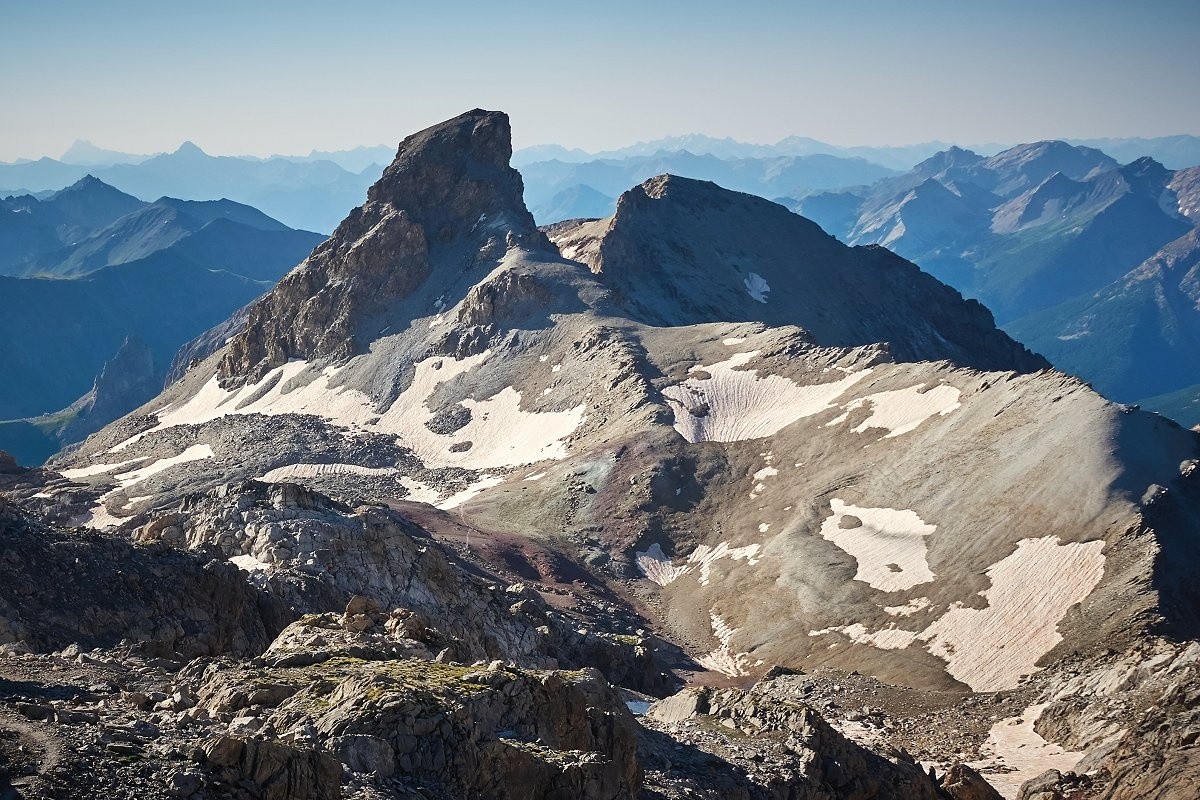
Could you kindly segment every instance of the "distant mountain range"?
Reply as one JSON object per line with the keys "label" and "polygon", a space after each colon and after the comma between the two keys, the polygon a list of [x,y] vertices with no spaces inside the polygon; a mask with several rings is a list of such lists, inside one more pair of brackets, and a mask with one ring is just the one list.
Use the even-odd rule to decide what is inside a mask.
{"label": "distant mountain range", "polygon": [[[525,187],[525,199],[539,223],[549,223],[576,216],[605,216],[612,213],[614,200],[601,206],[599,197],[614,198],[631,185],[663,173],[711,181],[727,188],[770,198],[785,195],[800,195],[820,190],[858,185],[896,174],[891,170],[863,159],[820,154],[722,159],[714,155],[699,155],[685,150],[574,163],[555,160],[527,163],[521,169]],[[583,203],[577,209],[572,203]]]}
{"label": "distant mountain range", "polygon": [[1101,150],[1059,142],[1041,142],[1011,148],[988,158],[956,147],[935,155],[908,172],[859,189],[808,196],[791,206],[850,244],[881,244],[911,259],[936,276],[989,306],[1007,331],[1059,367],[1082,376],[1114,400],[1145,403],[1190,425],[1200,422],[1194,385],[1200,372],[1200,317],[1195,226],[1200,222],[1200,167],[1173,171],[1147,156],[1123,165]]}
{"label": "distant mountain range", "polygon": [[[722,159],[762,158],[821,154],[861,158],[892,169],[904,171],[935,154],[951,147],[949,143],[937,141],[897,146],[840,146],[801,136],[789,136],[773,144],[757,144],[696,134],[689,134],[640,142],[623,148],[594,152],[553,144],[537,145],[517,150],[513,157],[514,166],[521,168],[530,163],[552,160],[577,163],[595,160],[643,157],[668,152],[686,151],[699,155],[712,155]],[[1067,143],[1101,149],[1119,161],[1127,162],[1147,155],[1175,170],[1200,164],[1200,136],[1179,135],[1150,138],[1067,139]],[[970,150],[990,155],[1006,149],[1007,145],[992,143],[978,143],[969,145]]]}
{"label": "distant mountain range", "polygon": [[269,288],[324,238],[320,234],[294,230],[253,208],[228,201],[183,201],[167,197],[146,204],[90,176],[43,200],[27,196],[0,201],[0,351],[0,421],[0,447],[27,463],[38,463],[67,443],[76,441],[140,404],[162,388],[167,369],[180,346],[219,322]]}
{"label": "distant mountain range", "polygon": [[139,161],[127,160],[114,162],[111,155],[103,166],[69,163],[47,158],[22,163],[0,164],[0,196],[16,190],[39,191],[64,187],[90,174],[121,191],[146,201],[167,196],[198,200],[228,199],[257,208],[290,227],[328,233],[350,208],[361,202],[367,187],[377,178],[381,168],[368,164],[361,173],[350,172],[331,160],[275,157],[267,159],[208,155],[195,145],[187,141],[172,153],[152,156]]}
{"label": "distant mountain range", "polygon": [[[1200,419],[1188,387],[1197,383],[1172,370],[1147,383],[1119,364],[1149,359],[1137,343],[1150,340],[1118,333],[1126,355],[1110,359],[1098,343],[1107,341],[1096,324],[1078,316],[1095,303],[1133,302],[1125,285],[1149,285],[1130,276],[1144,264],[1174,258],[1167,249],[1193,229],[1200,207],[1195,165],[1200,162],[1200,136],[1034,143],[1005,149],[990,144],[978,152],[936,142],[893,148],[840,147],[797,135],[768,146],[688,134],[597,153],[547,144],[516,152],[526,203],[539,223],[608,216],[625,188],[662,172],[715,182],[727,188],[771,198],[793,198],[788,205],[851,244],[883,244],[992,308],[1001,324],[1062,367],[1077,372],[1117,399],[1134,402],[1150,397],[1184,421]],[[0,186],[26,187],[23,196],[1,201],[0,246],[0,275],[74,277],[172,248],[203,263],[216,247],[235,273],[253,280],[275,280],[274,266],[254,272],[262,254],[276,252],[268,230],[284,238],[296,226],[327,232],[360,199],[394,149],[383,145],[344,151],[315,151],[306,156],[213,157],[188,142],[170,154],[133,155],[76,142],[61,158],[0,165]],[[1156,314],[1154,342],[1177,341],[1165,314]],[[107,191],[83,192],[79,186],[87,173]],[[207,227],[222,219],[242,227]],[[195,205],[163,196],[206,200]]]}

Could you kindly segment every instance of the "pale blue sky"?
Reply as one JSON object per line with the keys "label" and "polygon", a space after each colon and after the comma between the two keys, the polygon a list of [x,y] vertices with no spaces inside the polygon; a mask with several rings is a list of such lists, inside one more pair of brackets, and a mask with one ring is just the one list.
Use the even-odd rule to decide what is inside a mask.
{"label": "pale blue sky", "polygon": [[965,143],[1067,137],[1200,134],[1200,3],[1195,0],[993,0],[826,0],[822,2],[620,0],[583,4],[560,2],[308,2],[0,0],[0,160],[60,154],[76,137],[135,153],[172,150],[185,138],[219,154],[298,153],[396,141],[415,130],[478,105],[510,112],[517,146],[553,142],[595,150],[691,131],[766,143],[797,133],[839,144],[900,144],[936,139]]}

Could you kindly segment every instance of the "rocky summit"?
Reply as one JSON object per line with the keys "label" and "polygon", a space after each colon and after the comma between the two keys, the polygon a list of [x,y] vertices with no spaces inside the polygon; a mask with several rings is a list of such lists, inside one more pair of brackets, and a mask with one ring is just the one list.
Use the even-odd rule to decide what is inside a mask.
{"label": "rocky summit", "polygon": [[505,114],[476,110],[406,138],[367,200],[273,290],[185,349],[166,391],[36,471],[0,466],[0,584],[0,683],[0,764],[18,796],[349,798],[1028,798],[1194,798],[1200,775],[1194,676],[1199,667],[1200,436],[1162,417],[1109,401],[997,330],[990,312],[879,245],[847,247],[783,205],[667,174],[624,191],[611,217],[537,227],[523,202]]}

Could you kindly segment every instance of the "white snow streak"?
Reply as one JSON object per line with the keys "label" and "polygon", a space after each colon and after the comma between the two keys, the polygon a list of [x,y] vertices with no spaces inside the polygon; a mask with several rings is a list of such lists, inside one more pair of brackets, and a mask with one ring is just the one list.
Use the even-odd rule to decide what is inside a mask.
{"label": "white snow streak", "polygon": [[[470,423],[449,435],[435,434],[424,425],[436,414],[426,403],[438,387],[482,364],[490,353],[486,352],[459,360],[447,357],[432,357],[416,363],[412,383],[381,417],[377,414],[368,396],[354,389],[329,385],[337,370],[329,368],[308,383],[284,393],[284,387],[308,368],[305,361],[293,361],[272,371],[257,384],[230,393],[221,388],[215,377],[187,402],[162,415],[154,431],[182,425],[196,425],[231,414],[312,414],[338,425],[394,435],[431,467],[456,466],[479,470],[522,465],[548,459],[563,459],[569,454],[563,441],[584,419],[584,405],[560,412],[532,412],[521,410],[521,393],[510,386],[483,400],[465,399],[460,404],[472,412]],[[143,437],[143,433],[115,447],[116,452]],[[451,451],[451,445],[471,443],[467,450]]]}

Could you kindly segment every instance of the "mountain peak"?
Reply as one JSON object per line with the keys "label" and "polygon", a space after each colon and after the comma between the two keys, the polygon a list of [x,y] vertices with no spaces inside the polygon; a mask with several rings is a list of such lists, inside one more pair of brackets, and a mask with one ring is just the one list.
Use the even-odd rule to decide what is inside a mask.
{"label": "mountain peak", "polygon": [[68,192],[98,189],[102,187],[107,188],[113,188],[90,173],[89,173],[65,188],[60,192]]}
{"label": "mountain peak", "polygon": [[942,173],[952,168],[971,165],[983,160],[982,156],[972,151],[956,146],[952,146],[946,150],[936,153],[918,164],[913,168],[913,172],[920,176],[930,176]]}
{"label": "mountain peak", "polygon": [[530,234],[536,227],[523,204],[523,184],[520,176],[509,164],[512,154],[509,116],[501,112],[475,109],[409,136],[400,143],[395,159],[384,171],[382,178],[368,190],[368,202],[386,202],[401,208],[415,221],[442,229],[452,225],[473,225],[483,214],[493,219],[502,213],[519,234]]}
{"label": "mountain peak", "polygon": [[[732,191],[710,182],[661,174],[622,194],[612,219],[555,230],[555,241],[566,256],[584,262],[611,292],[611,300],[625,316],[655,327],[669,327],[718,322],[755,322],[774,327],[798,326],[824,347],[853,347],[885,342],[899,360],[946,360],[983,369],[1037,370],[1047,364],[996,329],[989,312],[883,248],[849,248],[826,233],[815,223],[761,197]],[[930,189],[955,202],[958,198],[940,184]]]}
{"label": "mountain peak", "polygon": [[187,140],[182,143],[172,155],[194,157],[208,155],[198,146],[194,142]]}
{"label": "mountain peak", "polygon": [[360,352],[386,328],[407,322],[414,312],[408,300],[416,293],[431,294],[429,302],[450,290],[451,284],[481,277],[474,268],[491,270],[512,246],[553,252],[524,204],[522,177],[510,166],[511,138],[509,119],[504,113],[475,109],[405,138],[380,180],[369,189],[366,203],[350,212],[330,238],[251,309],[245,330],[229,344],[220,368],[224,379],[258,376],[292,358],[347,357]]}

